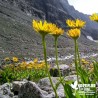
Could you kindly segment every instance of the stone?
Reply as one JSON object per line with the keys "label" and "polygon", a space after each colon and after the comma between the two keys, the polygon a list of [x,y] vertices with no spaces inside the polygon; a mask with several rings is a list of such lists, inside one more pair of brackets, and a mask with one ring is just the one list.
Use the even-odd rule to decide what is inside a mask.
{"label": "stone", "polygon": [[44,93],[43,95],[42,91],[38,86],[38,85],[33,82],[30,81],[25,83],[21,86],[18,96],[20,98],[45,98]]}
{"label": "stone", "polygon": [[23,84],[27,82],[25,81],[14,81],[12,84],[12,88],[13,86],[12,90],[14,93],[14,95],[18,95],[20,89]]}
{"label": "stone", "polygon": [[[38,82],[38,86],[43,90],[49,92],[47,93],[52,93],[53,91],[53,90],[49,81],[49,78],[47,77],[42,79]],[[51,77],[52,80],[54,85],[58,82],[59,77]]]}
{"label": "stone", "polygon": [[[47,96],[47,97],[52,98],[55,98],[55,95],[52,88],[48,78],[49,77],[45,78],[44,78],[39,81],[38,86],[43,90],[49,93]],[[59,96],[59,98],[64,98],[65,97],[64,94],[64,90],[61,84],[58,86],[57,92]],[[53,77],[51,78],[52,80],[54,85],[56,85],[59,80],[58,81],[59,77]],[[51,97],[49,97],[49,96],[50,96]]]}
{"label": "stone", "polygon": [[[71,81],[76,81],[77,79],[77,75],[69,75],[71,76],[67,76],[63,79],[66,81],[73,80]],[[80,80],[80,77],[79,78]]]}
{"label": "stone", "polygon": [[13,98],[14,95],[13,92],[11,92],[12,85],[8,83],[6,83],[0,86],[0,98]]}
{"label": "stone", "polygon": [[13,98],[18,98],[18,96],[14,96]]}
{"label": "stone", "polygon": [[0,95],[0,98],[11,98],[13,97],[9,97],[8,95]]}
{"label": "stone", "polygon": [[[59,65],[61,75],[64,76],[65,76],[69,75],[70,71],[70,67],[68,65],[62,64],[63,65]],[[56,77],[60,76],[59,75],[58,69],[57,66],[53,66],[55,67],[50,68],[50,72],[51,76]]]}

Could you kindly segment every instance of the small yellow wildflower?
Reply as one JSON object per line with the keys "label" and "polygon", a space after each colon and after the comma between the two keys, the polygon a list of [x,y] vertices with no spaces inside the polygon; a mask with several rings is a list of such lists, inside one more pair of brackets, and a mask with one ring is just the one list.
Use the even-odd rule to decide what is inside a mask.
{"label": "small yellow wildflower", "polygon": [[26,68],[29,69],[33,69],[33,65],[30,63],[28,64],[27,64]]}
{"label": "small yellow wildflower", "polygon": [[80,37],[81,31],[80,33],[80,29],[75,28],[77,29],[72,29],[68,30],[67,35],[72,38],[74,39],[78,39],[76,38]]}
{"label": "small yellow wildflower", "polygon": [[86,59],[82,58],[81,61],[83,64],[89,64],[89,63]]}
{"label": "small yellow wildflower", "polygon": [[50,29],[50,27],[51,23],[49,23],[46,21],[42,22],[42,21],[33,20],[32,24],[34,29],[34,30],[42,35],[46,35],[51,32]]}
{"label": "small yellow wildflower", "polygon": [[19,67],[24,69],[25,67],[26,69],[27,63],[24,61],[22,62],[18,65]]}
{"label": "small yellow wildflower", "polygon": [[18,62],[19,61],[17,57],[13,57],[12,60],[14,62]]}
{"label": "small yellow wildflower", "polygon": [[6,61],[10,61],[10,59],[11,58],[7,57],[3,60]]}
{"label": "small yellow wildflower", "polygon": [[98,22],[98,14],[96,13],[92,14],[90,17],[89,15],[90,20],[97,22]]}
{"label": "small yellow wildflower", "polygon": [[74,20],[67,19],[69,20],[66,20],[67,25],[72,28],[81,28],[79,29],[83,28],[86,22],[82,20],[78,19]]}
{"label": "small yellow wildflower", "polygon": [[38,58],[36,58],[32,61],[35,63],[38,63]]}

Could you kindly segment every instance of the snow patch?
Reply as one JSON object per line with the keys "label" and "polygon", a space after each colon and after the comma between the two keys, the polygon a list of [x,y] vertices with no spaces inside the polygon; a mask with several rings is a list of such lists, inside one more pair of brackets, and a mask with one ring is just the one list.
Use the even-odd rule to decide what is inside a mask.
{"label": "snow patch", "polygon": [[98,42],[98,40],[93,40],[94,39],[90,36],[87,36],[87,39],[91,40],[91,41]]}

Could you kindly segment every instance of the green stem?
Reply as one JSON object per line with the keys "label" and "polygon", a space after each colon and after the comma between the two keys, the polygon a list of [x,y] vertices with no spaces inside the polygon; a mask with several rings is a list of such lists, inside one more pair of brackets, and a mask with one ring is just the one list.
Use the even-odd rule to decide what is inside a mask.
{"label": "green stem", "polygon": [[79,84],[78,75],[78,64],[77,60],[78,62],[77,55],[77,40],[76,39],[74,40],[75,44],[75,66],[77,74],[77,81]]}
{"label": "green stem", "polygon": [[78,55],[79,67],[81,67],[81,63],[79,51],[78,44],[77,45],[77,55]]}
{"label": "green stem", "polygon": [[58,96],[56,90],[56,89],[53,84],[50,74],[48,68],[47,59],[46,48],[46,44],[45,37],[46,36],[42,35],[42,40],[44,51],[44,58],[46,66],[46,71],[48,74],[49,79],[52,87],[54,91],[56,98],[58,98]]}
{"label": "green stem", "polygon": [[[59,66],[58,61],[58,51],[57,46],[58,40],[58,36],[54,36],[55,40],[55,48],[56,60],[56,64],[57,66],[60,79],[60,83],[64,86],[63,87],[65,90],[65,86],[63,80],[62,82],[62,78]],[[66,91],[64,90],[64,93],[66,97]]]}
{"label": "green stem", "polygon": [[55,48],[56,60],[56,64],[58,69],[60,80],[61,78],[61,74],[58,62],[58,54],[57,43],[58,37],[55,36]]}

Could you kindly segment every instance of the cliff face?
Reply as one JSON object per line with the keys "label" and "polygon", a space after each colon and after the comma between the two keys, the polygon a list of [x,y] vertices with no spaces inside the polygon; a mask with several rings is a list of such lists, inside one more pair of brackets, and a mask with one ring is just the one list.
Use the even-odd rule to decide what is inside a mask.
{"label": "cliff face", "polygon": [[[3,2],[4,5],[7,4],[10,6],[20,10],[25,13],[29,16],[35,16],[36,18],[45,19],[49,21],[51,21],[58,24],[59,26],[59,24],[65,26],[64,23],[65,25],[65,19],[70,18],[72,18],[71,15],[69,15],[67,11],[62,5],[63,2],[60,1],[64,1],[64,0],[2,0],[1,3]],[[67,2],[64,2],[66,6],[67,4],[68,6],[68,2],[66,0],[65,1]]]}
{"label": "cliff face", "polygon": [[[86,21],[87,21],[87,27],[82,31],[82,35],[80,39],[80,47],[82,46],[81,50],[85,49],[85,46],[91,47],[96,45],[96,43],[94,43],[88,40],[86,37],[88,35],[92,36],[92,37],[97,39],[96,35],[98,34],[98,33],[96,33],[98,31],[97,28],[98,25],[95,23],[90,21],[88,17],[88,15],[85,15],[76,11],[73,7],[68,4],[67,0],[0,0],[0,51],[1,57],[9,55],[30,56],[36,57],[41,56],[43,56],[42,52],[41,39],[39,35],[35,34],[35,33],[32,28],[31,23],[32,25],[32,19],[40,19],[44,20],[44,19],[50,22],[56,23],[59,26],[65,29],[66,29],[66,27],[65,20],[69,18],[72,19],[76,18],[80,18]],[[63,55],[64,49],[66,46],[68,49],[68,51],[72,50],[73,44],[72,40],[66,37],[66,35],[64,35],[59,38],[59,42],[58,46],[60,54]],[[53,46],[53,38],[49,36],[47,38],[48,44],[47,42],[48,50],[48,55],[51,56],[54,54]],[[96,31],[95,34],[93,34],[93,31]],[[72,47],[69,47],[70,46]]]}

